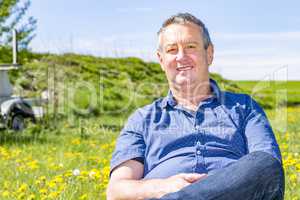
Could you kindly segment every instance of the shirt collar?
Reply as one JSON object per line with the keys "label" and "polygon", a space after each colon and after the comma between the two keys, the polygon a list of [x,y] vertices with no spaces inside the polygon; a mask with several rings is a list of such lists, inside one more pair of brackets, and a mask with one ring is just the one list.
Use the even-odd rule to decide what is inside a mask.
{"label": "shirt collar", "polygon": [[[212,93],[213,97],[211,97],[205,100],[204,101],[203,103],[207,101],[210,101],[216,98],[216,99],[220,101],[221,95],[221,91],[215,80],[214,80],[210,78],[209,80],[210,84],[210,86]],[[171,90],[169,90],[167,95],[162,101],[162,106],[164,109],[168,105],[172,107],[176,106],[177,104],[176,100],[175,99],[172,94]]]}

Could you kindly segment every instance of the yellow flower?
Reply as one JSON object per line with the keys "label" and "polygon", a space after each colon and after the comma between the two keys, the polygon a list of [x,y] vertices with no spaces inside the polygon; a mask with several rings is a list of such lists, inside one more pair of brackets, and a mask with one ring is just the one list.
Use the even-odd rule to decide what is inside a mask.
{"label": "yellow flower", "polygon": [[34,160],[32,161],[27,163],[27,165],[31,170],[38,169],[38,164],[36,160]]}
{"label": "yellow flower", "polygon": [[45,188],[43,188],[39,190],[39,193],[45,195],[47,194],[47,189]]}
{"label": "yellow flower", "polygon": [[68,171],[64,173],[64,177],[66,177],[67,178],[72,176],[73,174],[71,170]]}
{"label": "yellow flower", "polygon": [[80,139],[73,139],[71,142],[71,144],[78,145],[81,143]]}
{"label": "yellow flower", "polygon": [[59,163],[58,166],[59,168],[63,168],[64,164],[63,166],[63,163]]}
{"label": "yellow flower", "polygon": [[35,185],[39,185],[38,186],[42,184],[43,183],[39,180],[36,180],[35,183]]}
{"label": "yellow flower", "polygon": [[51,188],[57,187],[56,186],[56,182],[53,180],[52,180],[46,184]]}
{"label": "yellow flower", "polygon": [[82,176],[88,176],[89,174],[89,172],[88,171],[84,171],[84,170],[79,174]]}
{"label": "yellow flower", "polygon": [[53,181],[57,183],[62,183],[63,181],[63,179],[61,175],[54,177]]}
{"label": "yellow flower", "polygon": [[44,182],[46,181],[46,177],[44,176],[42,176],[38,179]]}
{"label": "yellow flower", "polygon": [[102,170],[102,172],[103,176],[108,177],[110,169],[109,166],[105,166]]}
{"label": "yellow flower", "polygon": [[289,177],[291,182],[297,182],[297,175],[295,174],[293,174]]}
{"label": "yellow flower", "polygon": [[82,194],[84,195],[81,195],[79,199],[82,200],[86,200],[88,198],[87,194]]}
{"label": "yellow flower", "polygon": [[54,198],[54,199],[58,197],[59,196],[59,192],[52,192],[47,196],[50,198]]}
{"label": "yellow flower", "polygon": [[28,187],[26,183],[24,183],[19,187],[18,192],[25,192],[26,191]]}
{"label": "yellow flower", "polygon": [[9,189],[10,183],[7,181],[5,181],[3,185],[4,190],[5,189]]}
{"label": "yellow flower", "polygon": [[65,190],[66,186],[66,185],[67,184],[63,183],[58,186],[58,190],[59,192],[63,192]]}
{"label": "yellow flower", "polygon": [[33,194],[31,194],[28,198],[27,200],[34,200],[35,199],[35,195]]}
{"label": "yellow flower", "polygon": [[17,197],[17,199],[21,199],[20,200],[25,198],[25,193],[20,193]]}
{"label": "yellow flower", "polygon": [[99,179],[101,177],[100,172],[100,170],[94,169],[93,169],[89,172],[89,176],[91,179],[96,178],[94,179]]}
{"label": "yellow flower", "polygon": [[6,190],[2,192],[2,197],[9,197],[10,196],[10,192]]}
{"label": "yellow flower", "polygon": [[298,163],[297,165],[296,163],[296,168],[297,172],[300,172],[300,163]]}

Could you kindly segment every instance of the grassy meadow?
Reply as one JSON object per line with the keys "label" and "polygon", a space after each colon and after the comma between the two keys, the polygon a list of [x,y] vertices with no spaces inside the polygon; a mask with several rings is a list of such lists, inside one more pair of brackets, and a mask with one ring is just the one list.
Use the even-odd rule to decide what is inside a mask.
{"label": "grassy meadow", "polygon": [[[44,107],[47,112],[46,118],[34,125],[29,123],[26,130],[22,132],[14,132],[7,130],[0,130],[0,137],[0,199],[4,200],[25,199],[59,199],[64,200],[73,199],[86,200],[105,199],[105,189],[108,182],[110,156],[114,148],[115,140],[128,116],[135,109],[152,101],[157,98],[166,94],[167,90],[167,84],[158,64],[154,63],[148,63],[136,58],[124,58],[120,59],[108,58],[100,58],[70,54],[64,55],[39,55],[26,62],[20,70],[10,73],[10,78],[14,85],[15,93],[27,97],[39,97],[42,91],[49,90],[50,100]],[[286,199],[300,200],[300,105],[300,82],[275,83],[262,83],[247,81],[232,81],[226,80],[216,74],[212,74],[222,88],[232,91],[249,93],[255,97],[261,105],[265,107],[273,127],[282,152],[286,177]]]}

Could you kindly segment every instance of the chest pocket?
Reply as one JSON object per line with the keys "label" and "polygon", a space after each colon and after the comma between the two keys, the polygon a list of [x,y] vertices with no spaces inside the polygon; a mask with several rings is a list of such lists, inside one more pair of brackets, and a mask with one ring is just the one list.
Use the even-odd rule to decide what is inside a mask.
{"label": "chest pocket", "polygon": [[243,149],[245,149],[245,143],[244,138],[239,127],[239,121],[238,116],[230,113],[220,106],[212,111],[205,113],[205,119],[203,125],[203,131],[205,135],[205,142],[207,146],[219,146],[238,153],[242,153]]}

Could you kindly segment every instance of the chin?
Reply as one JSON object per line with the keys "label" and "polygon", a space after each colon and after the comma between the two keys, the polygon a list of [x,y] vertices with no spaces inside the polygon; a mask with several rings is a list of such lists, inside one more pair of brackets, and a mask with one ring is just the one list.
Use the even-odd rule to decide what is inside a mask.
{"label": "chin", "polygon": [[175,80],[176,83],[178,84],[182,84],[187,85],[185,84],[191,83],[195,80],[195,76],[194,78],[193,74],[187,74],[184,76],[177,76]]}
{"label": "chin", "polygon": [[178,87],[187,87],[190,83],[191,85],[191,80],[186,78],[185,79],[181,78],[182,79],[178,79],[174,81],[174,84]]}

